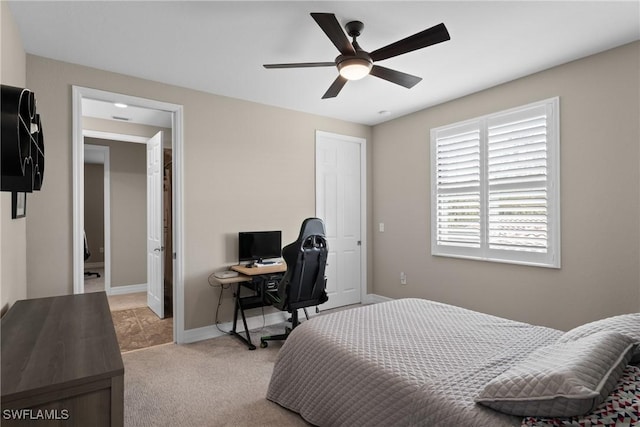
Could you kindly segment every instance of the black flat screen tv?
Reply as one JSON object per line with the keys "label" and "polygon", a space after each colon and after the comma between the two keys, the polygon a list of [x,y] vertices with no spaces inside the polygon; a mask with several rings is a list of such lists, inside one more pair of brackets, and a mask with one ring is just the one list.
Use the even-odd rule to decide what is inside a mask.
{"label": "black flat screen tv", "polygon": [[239,252],[239,262],[261,262],[267,259],[281,257],[281,231],[255,231],[251,232],[238,232]]}

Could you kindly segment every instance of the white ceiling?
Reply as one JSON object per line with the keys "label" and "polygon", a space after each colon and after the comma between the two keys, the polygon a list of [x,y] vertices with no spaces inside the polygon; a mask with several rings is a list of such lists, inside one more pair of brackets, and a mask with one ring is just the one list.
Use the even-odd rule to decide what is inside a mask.
{"label": "white ceiling", "polygon": [[[576,59],[640,39],[640,3],[636,1],[531,1],[413,1],[407,2],[327,1],[197,2],[177,1],[109,2],[11,1],[10,6],[28,53],[231,97],[372,125]],[[341,24],[355,19],[364,22],[365,28],[358,40],[363,49],[371,51],[442,22],[447,26],[452,40],[378,63],[384,66],[422,77],[423,81],[410,90],[371,76],[347,84],[337,98],[322,100],[322,96],[338,74],[334,68],[267,70],[261,66],[266,63],[334,61],[338,51],[310,16],[310,12],[333,12]]]}
{"label": "white ceiling", "polygon": [[139,107],[125,104],[120,108],[113,103],[99,100],[84,98],[82,100],[82,116],[133,123],[142,124],[152,126],[168,128],[172,128],[172,115],[170,112]]}

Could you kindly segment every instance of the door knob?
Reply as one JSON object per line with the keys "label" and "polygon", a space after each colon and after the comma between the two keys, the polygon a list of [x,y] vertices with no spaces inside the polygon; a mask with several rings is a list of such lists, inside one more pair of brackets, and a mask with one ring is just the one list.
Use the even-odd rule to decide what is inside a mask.
{"label": "door knob", "polygon": [[161,248],[155,248],[154,251],[156,251],[160,252],[164,250],[164,247],[159,247]]}

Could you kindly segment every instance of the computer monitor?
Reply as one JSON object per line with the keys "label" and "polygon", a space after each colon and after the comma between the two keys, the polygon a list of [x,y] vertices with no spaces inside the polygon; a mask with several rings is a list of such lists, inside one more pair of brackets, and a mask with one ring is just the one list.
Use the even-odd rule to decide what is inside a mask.
{"label": "computer monitor", "polygon": [[251,232],[238,232],[239,262],[261,262],[266,259],[281,257],[281,231],[255,231]]}

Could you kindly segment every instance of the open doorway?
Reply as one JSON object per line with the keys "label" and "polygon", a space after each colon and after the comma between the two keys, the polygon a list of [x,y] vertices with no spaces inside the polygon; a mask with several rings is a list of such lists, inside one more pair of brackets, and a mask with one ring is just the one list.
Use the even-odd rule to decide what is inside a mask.
{"label": "open doorway", "polygon": [[[152,307],[158,318],[173,315],[173,341],[180,343],[184,328],[182,276],[182,259],[177,252],[182,246],[181,236],[182,196],[178,186],[181,178],[182,120],[182,106],[84,88],[74,87],[74,293],[86,292],[85,271],[93,272],[102,263],[105,272],[101,276],[103,289],[107,294],[127,300],[136,294],[151,295],[162,302],[161,307]],[[86,228],[92,228],[86,216],[89,212],[86,202],[93,195],[87,196],[89,169],[101,170],[104,178],[103,213],[104,240],[95,237],[85,240]],[[153,138],[148,136],[159,129],[160,144],[155,187],[160,191],[152,202],[147,195],[149,184],[148,147]],[[145,115],[165,115],[166,125],[141,123],[135,120],[124,120],[134,108]],[[115,101],[126,103],[129,110],[124,110],[111,120],[91,111],[97,107],[112,108]],[[85,165],[90,156],[91,150],[102,152],[107,162],[100,167]],[[149,254],[156,254],[161,270],[155,272],[147,268],[134,272],[136,266],[149,264]],[[89,240],[90,252],[98,255],[85,268],[84,245]],[[148,242],[152,222],[160,225],[152,247]],[[122,178],[130,179],[137,175],[137,181],[122,182]],[[126,188],[118,198],[118,186]],[[144,243],[133,236],[145,235]],[[126,253],[128,249],[135,250],[135,255]],[[130,260],[129,267],[124,264],[124,260]],[[88,276],[90,281],[98,276]],[[116,236],[124,230],[124,236]],[[94,178],[94,186],[99,180]]]}
{"label": "open doorway", "polygon": [[[84,136],[84,231],[85,237],[84,292],[104,291],[109,295],[121,295],[147,292],[148,283],[146,262],[147,228],[148,218],[158,214],[147,210],[146,139],[142,137],[130,138],[122,134],[104,134],[85,128],[85,133],[90,134]],[[86,127],[95,127],[89,119]],[[165,241],[171,241],[172,235],[165,236]]]}

